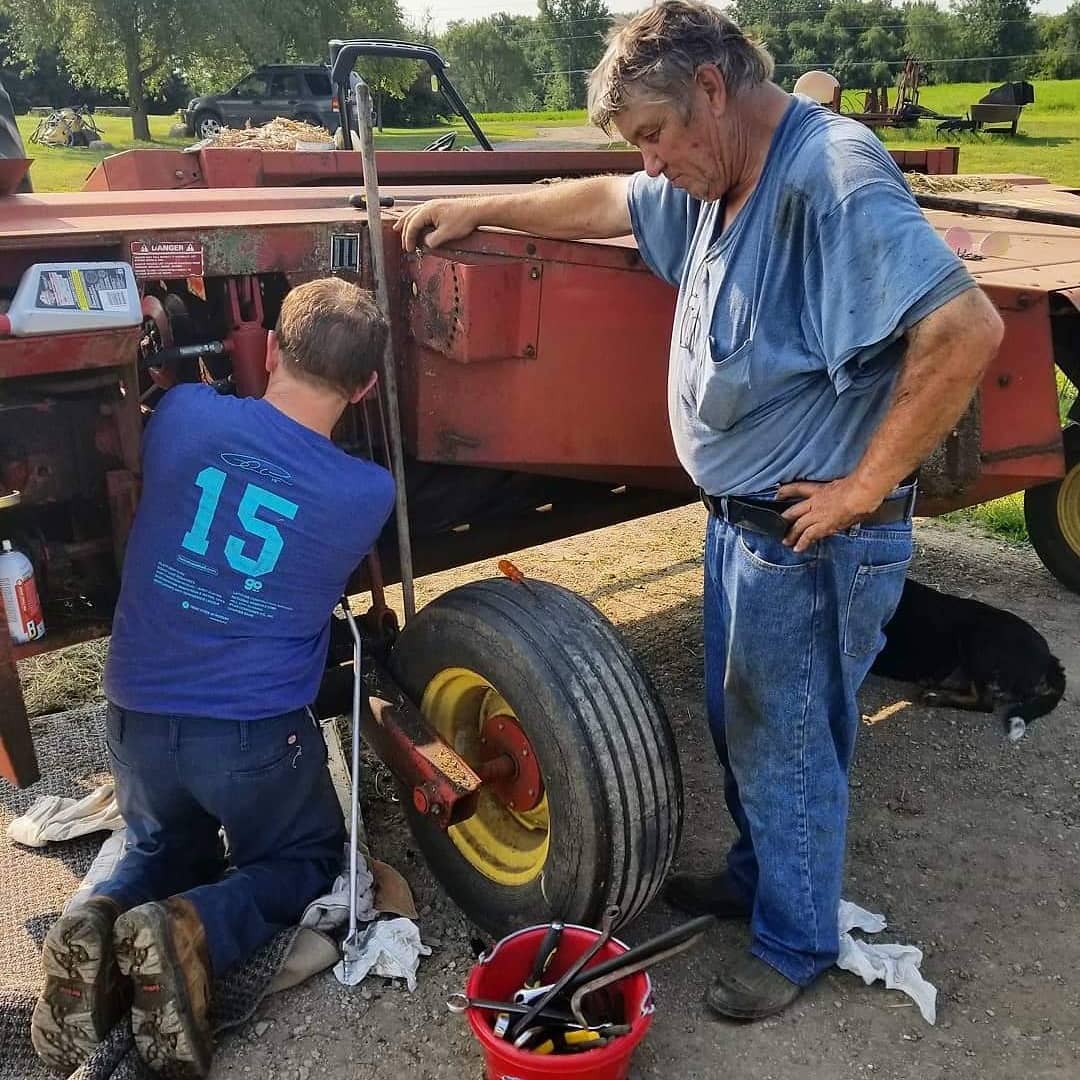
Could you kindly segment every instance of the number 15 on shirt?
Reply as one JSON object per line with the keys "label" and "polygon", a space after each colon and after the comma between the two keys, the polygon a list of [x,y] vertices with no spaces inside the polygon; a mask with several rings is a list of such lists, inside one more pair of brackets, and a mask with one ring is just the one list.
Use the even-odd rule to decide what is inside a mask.
{"label": "number 15 on shirt", "polygon": [[[284,547],[284,541],[276,525],[257,516],[259,511],[264,509],[285,519],[294,520],[299,508],[297,504],[255,484],[248,483],[239,503],[236,516],[247,536],[239,536],[231,533],[225,538],[224,549],[225,559],[232,569],[249,577],[259,577],[273,573]],[[183,535],[182,544],[186,551],[205,557],[210,547],[212,531],[220,500],[228,475],[217,467],[206,467],[196,476],[195,483],[201,490],[200,500],[190,529]],[[245,547],[251,540],[261,540],[261,546],[253,558],[244,552]]]}

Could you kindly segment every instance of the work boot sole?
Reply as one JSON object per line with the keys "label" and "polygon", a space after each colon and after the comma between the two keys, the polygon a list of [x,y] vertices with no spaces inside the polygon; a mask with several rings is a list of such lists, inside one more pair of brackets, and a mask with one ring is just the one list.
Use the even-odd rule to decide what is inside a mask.
{"label": "work boot sole", "polygon": [[67,1076],[85,1062],[108,1032],[119,1020],[126,1005],[126,989],[115,961],[112,939],[112,920],[99,910],[77,910],[60,917],[48,931],[41,956],[47,979],[33,1011],[31,1022],[31,1040],[37,1055],[51,1068]]}
{"label": "work boot sole", "polygon": [[[133,1032],[137,1053],[147,1066],[167,1080],[198,1080],[209,1073],[213,1048],[207,1024],[196,1011],[187,982],[179,966],[170,930],[167,909],[160,904],[146,904],[120,916],[114,931],[114,947],[120,970],[131,978],[134,991],[131,1011]],[[205,972],[199,972],[194,992],[206,1000],[209,995]]]}

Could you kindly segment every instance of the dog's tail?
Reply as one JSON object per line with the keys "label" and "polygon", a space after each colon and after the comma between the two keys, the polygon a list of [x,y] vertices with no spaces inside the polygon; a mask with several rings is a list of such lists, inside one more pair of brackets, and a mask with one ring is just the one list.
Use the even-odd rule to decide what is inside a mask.
{"label": "dog's tail", "polygon": [[1010,704],[999,710],[1001,718],[1008,733],[1014,741],[1022,736],[1028,723],[1051,712],[1060,701],[1066,688],[1066,676],[1063,666],[1057,658],[1052,655],[1048,659],[1046,670],[1031,694],[1024,700]]}

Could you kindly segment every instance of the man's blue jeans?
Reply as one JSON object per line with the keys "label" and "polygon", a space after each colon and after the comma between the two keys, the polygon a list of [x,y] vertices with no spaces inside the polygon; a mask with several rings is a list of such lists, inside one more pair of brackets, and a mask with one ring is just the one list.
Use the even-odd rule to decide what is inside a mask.
{"label": "man's blue jeans", "polygon": [[[128,829],[125,852],[112,877],[96,886],[93,893],[112,897],[122,910],[179,894],[192,901],[205,927],[213,972],[220,976],[285,927],[294,925],[309,901],[326,892],[340,870],[345,834],[341,810],[326,765],[326,746],[314,718],[307,709],[249,723],[139,713],[108,706],[108,742],[119,807]],[[226,864],[218,828],[224,827],[228,848]]]}
{"label": "man's blue jeans", "polygon": [[848,772],[860,716],[855,696],[884,640],[882,629],[899,602],[912,550],[911,522],[850,529],[797,554],[773,537],[734,527],[710,513],[706,535],[704,615],[707,713],[725,776],[725,798],[739,835],[727,858],[731,878],[753,904],[751,952],[800,985],[807,985],[838,956],[837,916],[843,873],[848,805]]}

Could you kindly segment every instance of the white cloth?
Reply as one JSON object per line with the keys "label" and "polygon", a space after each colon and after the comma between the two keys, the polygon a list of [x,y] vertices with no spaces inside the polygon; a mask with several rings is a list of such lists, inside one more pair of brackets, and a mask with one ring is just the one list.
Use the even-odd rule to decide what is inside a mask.
{"label": "white cloth", "polygon": [[[298,925],[332,935],[348,927],[349,917],[349,886],[347,872],[336,878],[329,892],[310,903],[301,917]],[[366,860],[362,857],[357,860],[357,917],[359,922],[367,922],[377,917],[373,896],[374,878]]]}
{"label": "white cloth", "polygon": [[900,990],[914,1001],[923,1017],[931,1025],[935,1024],[937,989],[924,979],[919,969],[924,954],[916,946],[891,944],[873,944],[854,938],[849,931],[856,929],[869,933],[877,933],[886,928],[886,921],[882,915],[871,913],[847,900],[841,900],[838,914],[840,937],[840,946],[837,966],[861,977],[867,986],[878,980],[883,981],[887,988]]}
{"label": "white cloth", "polygon": [[414,991],[417,985],[416,974],[420,956],[429,956],[432,950],[422,943],[419,928],[409,919],[401,917],[373,922],[360,934],[354,946],[345,945],[349,963],[342,959],[334,968],[334,974],[340,983],[351,986],[357,985],[370,973],[391,978],[404,978],[410,991]]}
{"label": "white cloth", "polygon": [[46,796],[36,802],[27,813],[12,820],[7,827],[7,835],[12,841],[28,847],[39,848],[50,842],[67,840],[105,830],[114,832],[125,827],[118,808],[112,783],[106,783],[80,799]]}
{"label": "white cloth", "polygon": [[[358,933],[356,941],[341,948],[349,960],[347,976],[345,960],[340,960],[333,969],[338,981],[347,986],[357,985],[371,972],[393,978],[405,978],[410,990],[416,988],[416,973],[420,955],[430,955],[431,949],[421,943],[419,929],[404,913],[417,914],[408,886],[392,868],[360,855],[357,866],[357,922],[370,924]],[[301,932],[314,931],[331,939],[347,934],[349,922],[349,858],[347,850],[344,861],[346,870],[336,878],[329,892],[310,903],[300,919]],[[400,916],[391,920],[374,921],[388,911]],[[308,947],[311,943],[298,937],[298,943]],[[306,948],[312,957],[319,952]]]}

